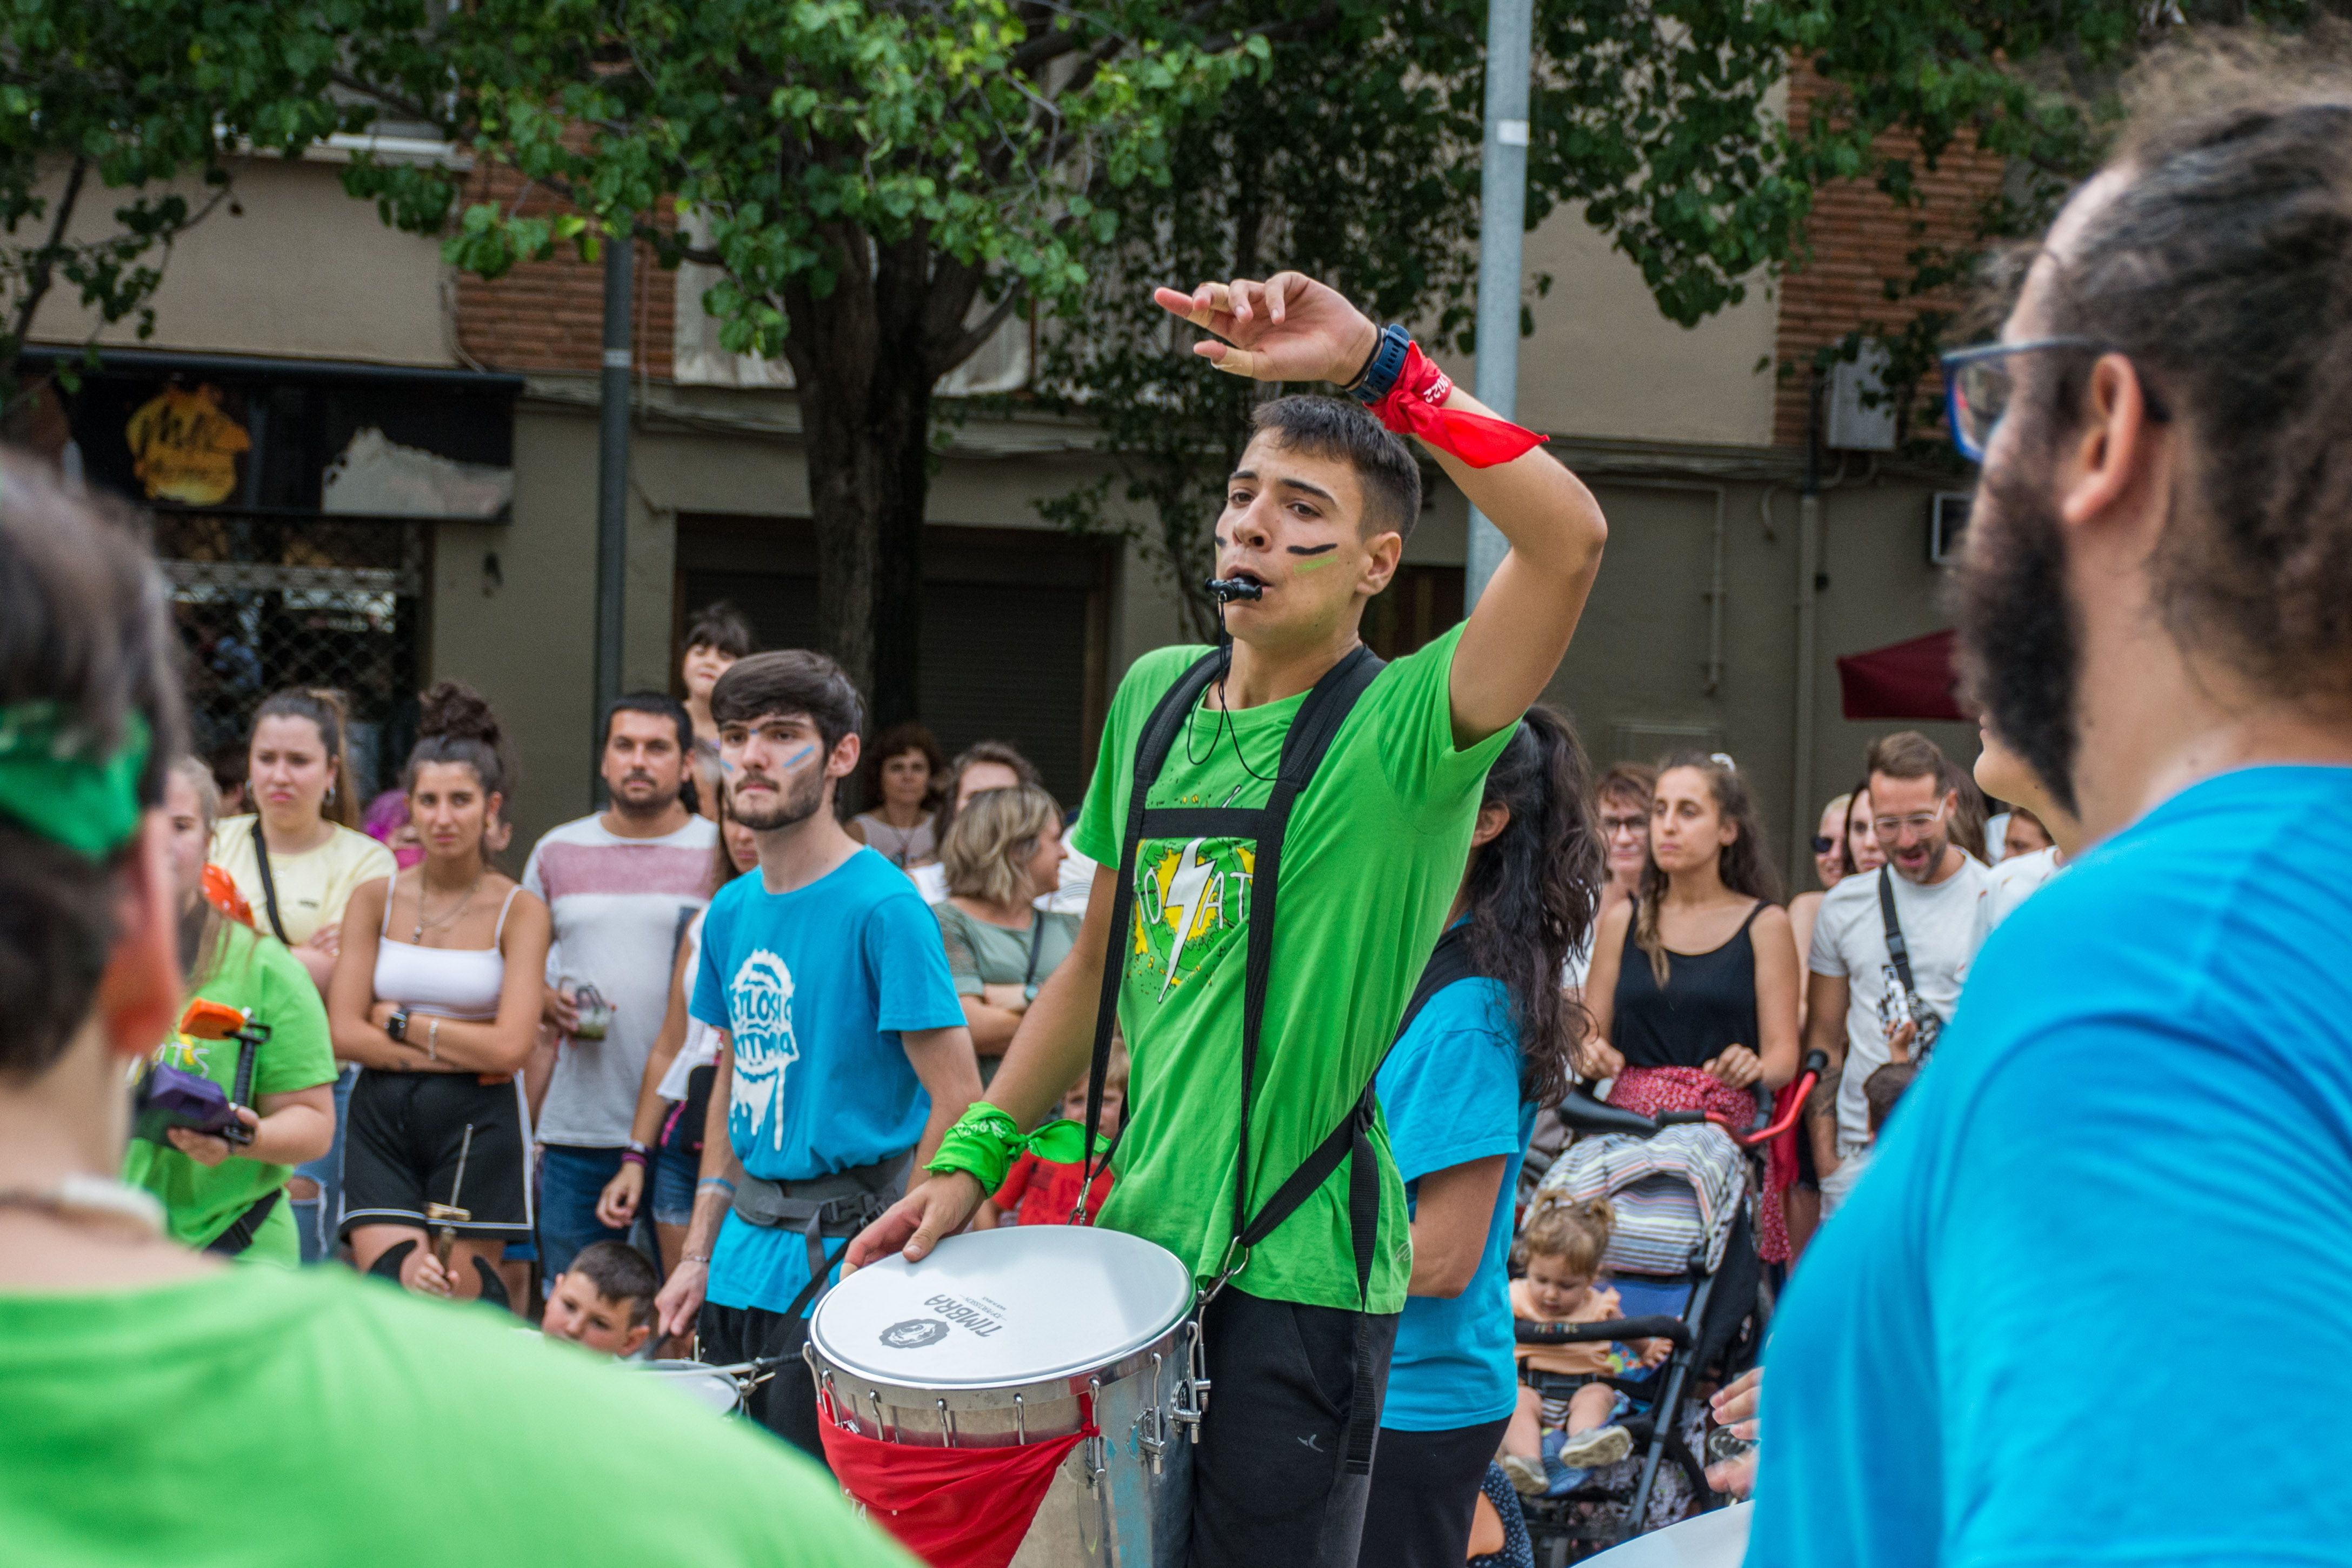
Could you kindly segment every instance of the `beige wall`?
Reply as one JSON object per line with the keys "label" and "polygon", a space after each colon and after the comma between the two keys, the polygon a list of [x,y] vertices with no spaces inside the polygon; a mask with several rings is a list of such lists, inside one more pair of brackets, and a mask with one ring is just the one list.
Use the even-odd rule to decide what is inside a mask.
{"label": "beige wall", "polygon": [[1536,332],[1521,340],[1517,418],[1533,428],[1591,437],[1763,445],[1770,443],[1774,383],[1770,362],[1777,327],[1777,303],[1761,286],[1751,287],[1745,302],[1687,329],[1663,318],[1637,267],[1570,209],[1562,208],[1526,237],[1523,266],[1528,278],[1548,271],[1555,280],[1548,296],[1529,299]]}
{"label": "beige wall", "polygon": [[[394,232],[380,221],[373,205],[348,197],[332,163],[258,158],[239,166],[234,193],[241,216],[225,202],[172,247],[155,296],[156,332],[141,346],[195,351],[338,359],[413,365],[454,364],[443,318],[441,265],[436,242]],[[62,283],[46,300],[30,335],[37,340],[82,342],[97,323]],[[83,193],[74,231],[92,237],[111,231],[109,216],[126,193],[92,188]],[[100,341],[139,345],[132,320],[105,329]],[[210,193],[193,184],[184,190],[193,204]]]}

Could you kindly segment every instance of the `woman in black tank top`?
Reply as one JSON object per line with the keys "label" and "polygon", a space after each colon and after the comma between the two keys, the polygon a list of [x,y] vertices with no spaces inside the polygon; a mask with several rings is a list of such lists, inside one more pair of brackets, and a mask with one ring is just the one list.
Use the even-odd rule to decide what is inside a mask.
{"label": "woman in black tank top", "polygon": [[[1795,1076],[1798,1063],[1799,957],[1753,804],[1729,758],[1688,752],[1672,759],[1660,772],[1652,800],[1650,858],[1634,904],[1612,911],[1600,928],[1584,998],[1594,1026],[1578,1057],[1581,1071],[1615,1079],[1610,1100],[1642,1113],[1701,1109],[1746,1122],[1755,1089],[1780,1090]],[[1790,1258],[1783,1196],[1795,1173],[1793,1141],[1783,1137],[1771,1152],[1758,1220],[1758,1252],[1769,1263]]]}
{"label": "woman in black tank top", "polygon": [[1579,1056],[1588,1074],[1615,1078],[1629,1068],[1698,1070],[1733,1089],[1778,1088],[1795,1076],[1799,1047],[1796,1026],[1798,956],[1751,800],[1729,760],[1695,752],[1674,758],[1659,775],[1652,805],[1651,859],[1637,900],[1609,913],[1598,935],[1585,998],[1594,1027]]}

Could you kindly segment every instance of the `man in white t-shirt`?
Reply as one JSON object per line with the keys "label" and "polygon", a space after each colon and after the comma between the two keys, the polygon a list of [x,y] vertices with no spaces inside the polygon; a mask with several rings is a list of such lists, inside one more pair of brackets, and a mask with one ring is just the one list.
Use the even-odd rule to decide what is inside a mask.
{"label": "man in white t-shirt", "polygon": [[[607,810],[555,827],[532,849],[522,883],[547,901],[554,928],[544,1015],[561,1036],[555,1066],[535,1130],[541,1150],[538,1226],[542,1278],[551,1281],[591,1241],[627,1239],[596,1218],[597,1200],[632,1147],[632,1124],[646,1061],[666,1015],[673,967],[687,925],[714,892],[716,828],[687,801],[692,722],[682,704],[662,693],[635,693],[615,699],[605,716],[601,770],[611,801]],[[602,1039],[582,1039],[576,988],[591,984],[612,1009]]]}
{"label": "man in white t-shirt", "polygon": [[[1951,1014],[1979,942],[1979,909],[1988,876],[1986,868],[1951,841],[1951,824],[1958,801],[1940,749],[1922,735],[1906,730],[1874,741],[1865,762],[1874,834],[1888,861],[1880,873],[1846,877],[1824,895],[1815,923],[1809,958],[1807,1047],[1825,1052],[1831,1062],[1809,1104],[1825,1218],[1843,1200],[1862,1169],[1871,1135],[1864,1086],[1871,1072],[1890,1061],[1923,1057]],[[1881,891],[1891,894],[1903,956],[1891,944]]]}
{"label": "man in white t-shirt", "polygon": [[2040,824],[2049,841],[2042,847],[2011,853],[1990,871],[1986,896],[1980,901],[1978,935],[1979,945],[2032,894],[2056,875],[2083,848],[2083,831],[2079,819],[2057,804],[2032,768],[1979,717],[1981,748],[1974,768],[1975,780],[1990,795],[2017,802],[2024,820]]}

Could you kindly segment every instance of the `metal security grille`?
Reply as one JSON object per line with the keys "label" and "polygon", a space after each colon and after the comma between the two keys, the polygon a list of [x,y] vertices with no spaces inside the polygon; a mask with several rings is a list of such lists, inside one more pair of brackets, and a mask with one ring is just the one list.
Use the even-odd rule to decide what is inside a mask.
{"label": "metal security grille", "polygon": [[194,744],[206,758],[244,742],[254,710],[268,695],[289,686],[328,687],[340,693],[352,716],[350,745],[354,776],[363,800],[386,785],[413,740],[419,674],[425,546],[423,527],[414,523],[205,511],[161,514],[154,518],[154,540],[185,655],[184,668]]}

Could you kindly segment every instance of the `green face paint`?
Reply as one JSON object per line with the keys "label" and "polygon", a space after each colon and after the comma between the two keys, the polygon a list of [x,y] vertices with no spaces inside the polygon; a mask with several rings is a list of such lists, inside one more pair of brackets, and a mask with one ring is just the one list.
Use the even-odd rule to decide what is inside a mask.
{"label": "green face paint", "polygon": [[1325,555],[1316,559],[1301,560],[1293,567],[1294,574],[1304,574],[1320,570],[1336,563],[1339,558],[1335,555]]}

